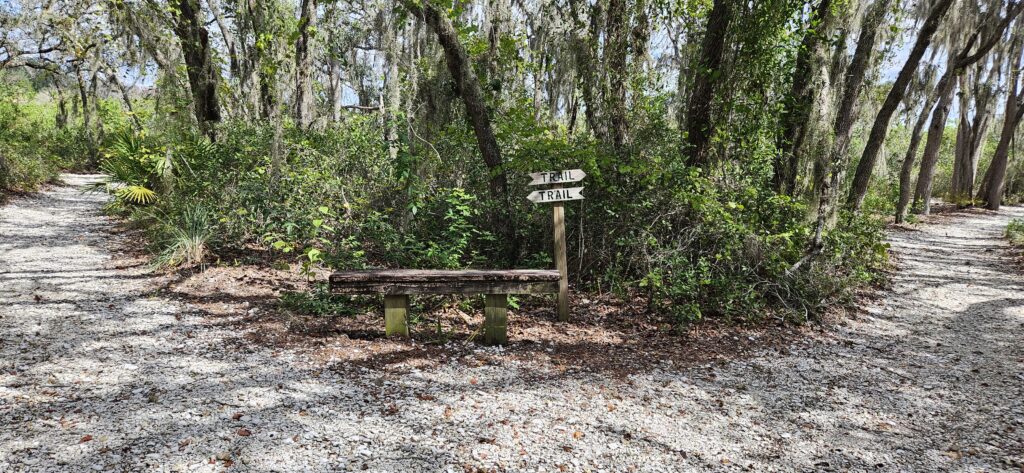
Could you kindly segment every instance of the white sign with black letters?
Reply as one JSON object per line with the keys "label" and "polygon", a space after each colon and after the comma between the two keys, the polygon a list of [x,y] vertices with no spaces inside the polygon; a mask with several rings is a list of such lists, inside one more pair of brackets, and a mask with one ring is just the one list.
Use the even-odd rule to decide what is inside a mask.
{"label": "white sign with black letters", "polygon": [[586,173],[580,169],[545,172],[530,173],[531,179],[530,185],[538,185],[557,184],[575,182],[581,181],[586,177]]}
{"label": "white sign with black letters", "polygon": [[565,188],[542,190],[532,191],[527,198],[534,203],[541,203],[565,201],[580,200],[584,199],[581,193],[584,187],[573,187],[571,188]]}

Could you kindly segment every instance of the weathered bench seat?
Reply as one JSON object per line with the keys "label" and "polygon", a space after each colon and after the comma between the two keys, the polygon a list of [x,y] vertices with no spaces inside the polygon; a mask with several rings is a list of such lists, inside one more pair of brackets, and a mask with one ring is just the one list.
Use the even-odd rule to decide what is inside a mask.
{"label": "weathered bench seat", "polygon": [[385,327],[387,335],[397,334],[408,336],[407,315],[410,295],[443,294],[486,294],[484,339],[487,344],[504,344],[507,340],[507,294],[538,294],[558,292],[559,272],[554,270],[424,270],[394,269],[390,270],[365,270],[336,272],[329,277],[329,287],[334,294],[383,294],[385,301]]}

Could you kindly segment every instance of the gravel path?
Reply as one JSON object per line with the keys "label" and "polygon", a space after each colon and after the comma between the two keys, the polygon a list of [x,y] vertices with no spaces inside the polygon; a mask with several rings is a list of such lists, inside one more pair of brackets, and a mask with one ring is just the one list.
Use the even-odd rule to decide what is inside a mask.
{"label": "gravel path", "polygon": [[78,191],[95,176],[65,176],[68,185],[0,207],[0,472],[43,471],[599,471],[1024,471],[1024,281],[1000,235],[1008,218],[1024,214],[1018,207],[996,215],[979,212],[958,215],[891,236],[901,267],[891,288],[860,317],[792,345],[741,360],[677,369],[666,363],[624,379],[574,371],[541,370],[525,364],[486,362],[497,351],[486,349],[430,366],[372,370],[341,366],[317,366],[298,354],[239,343],[237,332],[161,296],[144,267],[119,267],[107,249],[114,238],[111,222],[100,214],[103,196]]}

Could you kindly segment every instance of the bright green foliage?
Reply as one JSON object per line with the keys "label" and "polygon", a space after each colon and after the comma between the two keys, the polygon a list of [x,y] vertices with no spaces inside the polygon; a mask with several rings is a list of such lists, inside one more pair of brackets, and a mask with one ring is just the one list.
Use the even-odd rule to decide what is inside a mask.
{"label": "bright green foliage", "polygon": [[[368,44],[386,48],[382,30],[332,20],[333,5],[325,5],[319,36],[332,63],[316,65],[318,79],[327,71],[342,84],[318,83],[318,122],[305,131],[289,123],[294,26],[285,3],[265,2],[257,10],[235,11],[238,44],[245,68],[232,72],[230,52],[214,43],[215,64],[225,71],[217,87],[224,119],[209,136],[200,136],[190,111],[192,96],[183,70],[159,70],[152,100],[137,104],[145,131],[126,131],[133,124],[102,106],[105,137],[82,141],[102,153],[98,168],[109,176],[103,187],[114,196],[110,209],[146,230],[161,265],[190,266],[226,260],[285,266],[297,264],[313,279],[319,270],[385,267],[446,269],[552,267],[551,208],[526,201],[529,172],[574,168],[586,170],[584,200],[566,205],[570,275],[575,291],[609,291],[641,300],[679,325],[711,317],[741,322],[773,317],[804,321],[856,285],[870,282],[887,260],[881,222],[870,217],[839,215],[816,256],[807,260],[815,212],[812,163],[802,163],[800,189],[794,197],[775,193],[770,182],[779,151],[782,120],[806,28],[807,2],[768,0],[732,3],[736,13],[728,31],[722,68],[715,70],[708,166],[688,166],[683,119],[712,2],[629,2],[620,20],[588,16],[601,8],[534,12],[554,20],[544,36],[530,37],[519,24],[492,38],[462,12],[477,6],[459,3],[448,12],[477,77],[500,153],[501,166],[485,166],[476,131],[468,124],[464,104],[430,28],[400,13],[397,74],[379,85],[378,55],[361,52]],[[287,294],[282,302],[295,311],[319,314],[340,313],[349,301],[318,290],[311,294]],[[326,99],[351,99],[329,95],[330,86],[355,89],[359,105],[334,119]],[[869,199],[869,210],[892,202],[891,183],[882,182]],[[669,31],[682,41],[668,59],[664,37]],[[508,179],[506,195],[490,183],[502,172]],[[837,29],[825,40],[846,53]],[[809,149],[827,148],[820,129]],[[395,98],[383,86],[401,84]],[[615,20],[625,27],[610,38]],[[846,15],[845,1],[836,10]]]}
{"label": "bright green foliage", "polygon": [[101,172],[106,176],[103,182],[97,184],[96,189],[104,189],[116,197],[113,204],[120,207],[131,206],[143,206],[153,204],[157,199],[157,190],[161,190],[161,184],[172,178],[171,158],[164,148],[154,144],[152,140],[144,135],[127,131],[121,131],[115,135],[110,146],[105,151],[99,167]]}
{"label": "bright green foliage", "polygon": [[1005,233],[1006,237],[1013,245],[1020,246],[1024,246],[1024,220],[1020,219],[1013,219],[1008,224]]}
{"label": "bright green foliage", "polygon": [[59,130],[55,128],[52,110],[36,100],[36,93],[31,84],[0,72],[0,199],[7,191],[29,191],[37,189],[43,183],[55,180],[60,169],[75,167],[77,158],[83,151],[78,132],[74,130]]}

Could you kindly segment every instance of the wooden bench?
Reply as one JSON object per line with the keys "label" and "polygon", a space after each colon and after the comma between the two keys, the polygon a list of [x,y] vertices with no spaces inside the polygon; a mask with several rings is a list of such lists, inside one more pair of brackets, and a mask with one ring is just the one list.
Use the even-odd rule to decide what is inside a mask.
{"label": "wooden bench", "polygon": [[484,342],[488,344],[503,344],[507,342],[507,295],[512,294],[534,294],[559,293],[559,272],[555,270],[464,270],[456,271],[434,270],[369,270],[336,272],[329,277],[329,287],[334,294],[384,294],[385,330],[388,336],[395,334],[409,336],[407,321],[410,295],[467,294],[485,294]]}

